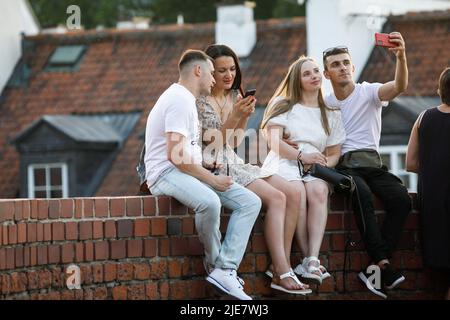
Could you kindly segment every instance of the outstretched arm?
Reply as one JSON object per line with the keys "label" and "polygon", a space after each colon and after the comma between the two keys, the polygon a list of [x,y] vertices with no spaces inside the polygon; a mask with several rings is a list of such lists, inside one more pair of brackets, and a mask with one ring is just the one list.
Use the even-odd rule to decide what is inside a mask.
{"label": "outstretched arm", "polygon": [[396,66],[395,79],[382,85],[378,92],[379,97],[381,101],[388,101],[392,100],[406,90],[408,85],[408,72],[406,55],[405,50],[405,43],[401,34],[397,32],[393,32],[389,34],[390,38],[390,42],[396,43],[397,47],[389,48],[389,51],[393,52],[396,56]]}

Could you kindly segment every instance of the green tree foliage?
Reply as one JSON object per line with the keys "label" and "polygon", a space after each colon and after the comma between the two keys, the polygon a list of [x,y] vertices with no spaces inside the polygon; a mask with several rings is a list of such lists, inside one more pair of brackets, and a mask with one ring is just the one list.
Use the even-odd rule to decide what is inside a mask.
{"label": "green tree foliage", "polygon": [[[43,28],[55,26],[59,24],[65,24],[68,17],[66,10],[69,5],[78,5],[81,10],[81,23],[85,29],[90,29],[100,25],[107,27],[114,27],[119,20],[127,20],[133,17],[138,16],[150,17],[153,23],[175,23],[179,14],[182,14],[186,23],[194,23],[212,21],[216,21],[216,12],[217,4],[229,4],[242,3],[242,0],[127,0],[29,0],[41,25]],[[256,2],[255,13],[255,19],[266,19],[274,17],[287,17],[299,15],[304,15],[304,6],[299,6],[296,0],[253,0]]]}

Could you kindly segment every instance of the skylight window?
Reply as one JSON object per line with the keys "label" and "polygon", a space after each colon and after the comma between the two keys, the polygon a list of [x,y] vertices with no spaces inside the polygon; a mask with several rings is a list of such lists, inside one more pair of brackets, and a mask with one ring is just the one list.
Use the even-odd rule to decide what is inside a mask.
{"label": "skylight window", "polygon": [[86,46],[82,45],[66,45],[66,46],[58,46],[49,59],[46,67],[46,71],[74,71],[78,70],[79,66],[84,55],[86,51]]}

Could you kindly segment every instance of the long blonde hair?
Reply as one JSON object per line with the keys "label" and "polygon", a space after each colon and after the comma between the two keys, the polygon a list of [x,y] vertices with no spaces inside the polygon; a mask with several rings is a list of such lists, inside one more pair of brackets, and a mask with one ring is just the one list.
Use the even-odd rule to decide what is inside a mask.
{"label": "long blonde hair", "polygon": [[[302,101],[303,89],[301,83],[301,66],[307,61],[315,61],[312,57],[302,56],[291,64],[286,75],[271,98],[265,111],[261,125],[261,129],[264,129],[269,120],[279,115],[290,111],[295,104]],[[321,116],[322,125],[327,135],[330,135],[330,128],[326,112],[326,110],[332,110],[325,105],[322,92],[322,89],[319,89],[318,99]],[[282,99],[275,101],[276,97],[281,97]]]}

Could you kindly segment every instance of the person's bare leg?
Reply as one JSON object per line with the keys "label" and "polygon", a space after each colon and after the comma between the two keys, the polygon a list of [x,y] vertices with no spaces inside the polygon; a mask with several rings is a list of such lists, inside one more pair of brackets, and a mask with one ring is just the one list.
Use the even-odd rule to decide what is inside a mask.
{"label": "person's bare leg", "polygon": [[[286,197],[283,192],[278,190],[265,181],[260,179],[258,179],[246,186],[261,198],[262,202],[266,208],[266,214],[264,220],[264,233],[269,252],[272,260],[273,271],[278,275],[286,273],[290,271],[290,265],[286,259],[284,247],[284,236],[286,205]],[[294,280],[290,278],[286,278],[280,281],[280,285],[288,289],[302,289],[302,286],[296,284]]]}
{"label": "person's bare leg", "polygon": [[283,192],[286,196],[286,213],[284,233],[284,240],[285,252],[287,260],[290,266],[290,258],[293,238],[297,228],[298,220],[303,217],[300,216],[302,198],[301,191],[304,187],[302,181],[290,181],[288,182],[282,178],[278,176],[274,175],[267,179],[266,181],[279,190]]}
{"label": "person's bare leg", "polygon": [[307,195],[308,211],[307,217],[309,247],[308,256],[312,256],[319,257],[320,249],[323,239],[327,220],[328,208],[327,206],[328,202],[328,193],[329,191],[328,186],[323,180],[316,180],[305,183],[305,186]]}

